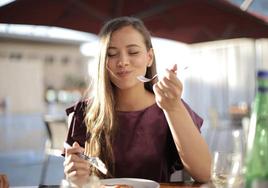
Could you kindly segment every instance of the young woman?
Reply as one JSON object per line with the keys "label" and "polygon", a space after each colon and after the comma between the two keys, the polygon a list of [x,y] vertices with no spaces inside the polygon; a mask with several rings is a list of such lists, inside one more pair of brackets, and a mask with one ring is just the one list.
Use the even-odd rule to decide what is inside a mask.
{"label": "young woman", "polygon": [[182,89],[182,84],[176,75],[177,71],[176,65],[172,66],[159,81],[144,83],[136,78],[141,75],[152,77],[156,72],[155,57],[149,33],[141,20],[131,17],[119,17],[108,22],[104,25],[100,33],[100,40],[101,48],[97,70],[97,75],[94,87],[94,94],[86,100],[80,102],[67,110],[67,114],[74,112],[69,131],[67,142],[73,147],[66,150],[66,158],[64,164],[64,170],[66,177],[72,181],[80,184],[88,180],[91,173],[105,178],[99,171],[77,156],[77,152],[83,152],[89,156],[97,156],[105,163],[112,177],[144,178],[162,182],[169,181],[171,173],[176,169],[185,168],[196,181],[205,182],[209,180],[211,159],[208,147],[201,135],[199,130],[203,120],[189,108],[187,104],[181,99]]}

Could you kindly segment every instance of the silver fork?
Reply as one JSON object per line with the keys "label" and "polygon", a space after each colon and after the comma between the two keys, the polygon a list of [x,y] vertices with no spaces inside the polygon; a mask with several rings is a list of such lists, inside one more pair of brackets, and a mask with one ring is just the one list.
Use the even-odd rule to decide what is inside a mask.
{"label": "silver fork", "polygon": [[[142,82],[147,83],[145,82],[149,82],[155,79],[158,75],[159,74],[155,74],[152,78],[145,78],[147,77],[140,75],[141,76],[137,76],[137,79],[141,81]],[[188,68],[189,67],[187,66],[182,69],[184,70]]]}
{"label": "silver fork", "polygon": [[[83,159],[88,161],[88,162],[99,170],[104,174],[106,175],[108,171],[104,163],[97,157],[89,157],[86,155],[82,153],[77,153],[78,156]],[[64,148],[67,149],[71,148],[71,146],[66,142],[64,142]]]}

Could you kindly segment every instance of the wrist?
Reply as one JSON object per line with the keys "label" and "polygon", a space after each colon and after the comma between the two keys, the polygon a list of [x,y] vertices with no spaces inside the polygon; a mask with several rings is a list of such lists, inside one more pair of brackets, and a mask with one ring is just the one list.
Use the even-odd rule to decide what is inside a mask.
{"label": "wrist", "polygon": [[178,100],[178,101],[174,103],[171,107],[163,109],[164,112],[169,113],[173,113],[177,114],[181,112],[185,109],[185,107],[182,101],[180,100]]}

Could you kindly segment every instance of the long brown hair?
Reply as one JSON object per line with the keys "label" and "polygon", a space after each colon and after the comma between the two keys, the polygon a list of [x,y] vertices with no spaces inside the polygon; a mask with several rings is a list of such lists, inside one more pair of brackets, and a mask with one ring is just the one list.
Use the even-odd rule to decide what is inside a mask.
{"label": "long brown hair", "polygon": [[[117,127],[115,106],[114,87],[115,87],[110,81],[108,72],[106,68],[107,56],[107,49],[108,49],[112,33],[117,30],[123,27],[127,26],[131,26],[135,29],[142,34],[147,50],[149,50],[152,48],[151,37],[149,32],[140,19],[132,17],[121,17],[110,20],[106,23],[101,30],[99,35],[100,39],[100,51],[97,69],[97,76],[95,82],[93,94],[87,109],[86,115],[86,119],[87,133],[89,136],[85,144],[85,154],[92,156],[98,156],[105,163],[108,168],[108,170],[112,175],[114,171],[114,161],[112,145],[113,141],[116,131]],[[152,77],[156,72],[155,56],[152,64],[149,68],[148,66],[145,77]],[[144,86],[148,91],[152,92],[153,83],[149,82],[144,84]],[[96,169],[92,167],[92,173],[93,173],[99,176],[102,176]]]}

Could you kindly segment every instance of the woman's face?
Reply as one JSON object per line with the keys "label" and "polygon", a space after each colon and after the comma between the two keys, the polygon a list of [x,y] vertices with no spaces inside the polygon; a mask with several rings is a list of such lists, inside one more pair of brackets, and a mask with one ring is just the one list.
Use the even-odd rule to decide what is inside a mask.
{"label": "woman's face", "polygon": [[131,26],[126,26],[112,33],[110,44],[108,47],[107,56],[107,65],[110,79],[117,88],[122,89],[128,89],[133,87],[139,84],[143,84],[136,77],[140,75],[145,75],[147,67],[151,65],[153,61],[153,54],[152,49],[148,50],[146,48],[143,37],[139,32]]}

